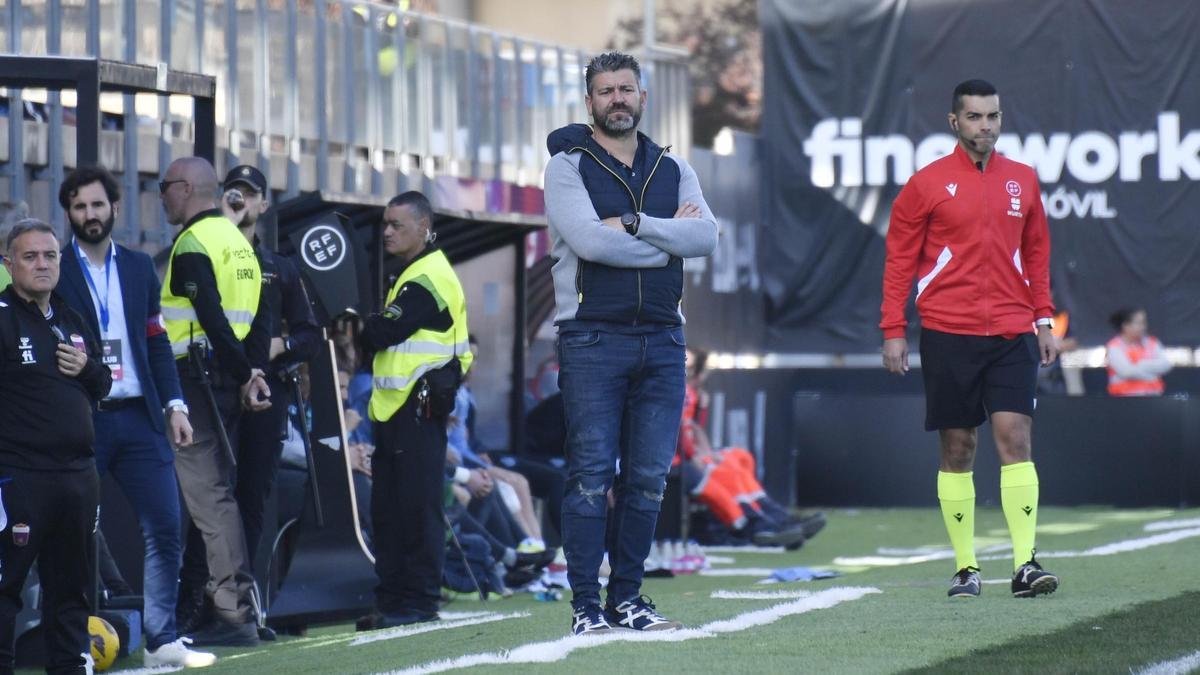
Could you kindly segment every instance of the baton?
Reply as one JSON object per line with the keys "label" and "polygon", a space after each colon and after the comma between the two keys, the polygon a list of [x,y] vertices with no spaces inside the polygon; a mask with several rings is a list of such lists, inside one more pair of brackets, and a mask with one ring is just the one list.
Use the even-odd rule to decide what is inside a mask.
{"label": "baton", "polygon": [[309,482],[315,515],[318,529],[324,527],[323,509],[321,505],[313,452],[306,418],[299,373],[300,364],[293,364],[280,373],[282,379],[288,383],[297,411],[294,422],[300,434],[304,449],[309,477]]}
{"label": "baton", "polygon": [[218,440],[232,466],[236,468],[237,462],[230,443],[225,425],[220,413],[207,368],[204,362],[202,343],[193,342],[188,347],[188,356],[199,378],[201,386],[211,411]]}
{"label": "baton", "polygon": [[465,567],[476,589],[481,601],[487,602],[487,596],[478,581],[472,569],[468,558],[447,515],[443,512],[443,519],[446,526],[450,533],[452,541],[463,559]]}

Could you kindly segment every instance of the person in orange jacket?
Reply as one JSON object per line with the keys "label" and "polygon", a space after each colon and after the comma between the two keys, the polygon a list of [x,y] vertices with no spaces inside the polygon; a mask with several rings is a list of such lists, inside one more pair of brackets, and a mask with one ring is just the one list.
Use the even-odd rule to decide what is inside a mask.
{"label": "person in orange jacket", "polygon": [[1162,376],[1172,368],[1159,341],[1147,333],[1147,312],[1140,308],[1124,308],[1114,313],[1110,319],[1111,326],[1119,333],[1107,343],[1108,383],[1109,396],[1161,396],[1165,390]]}

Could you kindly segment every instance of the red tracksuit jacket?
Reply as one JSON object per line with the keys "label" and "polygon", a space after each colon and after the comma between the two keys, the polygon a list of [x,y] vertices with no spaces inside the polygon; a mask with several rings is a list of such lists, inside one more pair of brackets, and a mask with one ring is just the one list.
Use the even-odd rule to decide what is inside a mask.
{"label": "red tracksuit jacket", "polygon": [[1054,316],[1049,287],[1049,233],[1036,175],[1031,167],[994,153],[982,172],[959,145],[954,152],[917,172],[903,188],[893,204],[887,238],[880,326],[886,338],[904,337],[907,321],[904,313],[913,282],[917,278],[917,306],[923,327],[942,332],[981,336],[1000,335],[1013,336],[1034,331],[1034,320]]}

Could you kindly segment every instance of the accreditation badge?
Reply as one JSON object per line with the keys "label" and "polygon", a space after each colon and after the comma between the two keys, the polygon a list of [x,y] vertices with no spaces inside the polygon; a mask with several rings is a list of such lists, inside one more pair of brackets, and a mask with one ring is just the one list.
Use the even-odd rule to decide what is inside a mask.
{"label": "accreditation badge", "polygon": [[28,544],[30,533],[30,525],[23,523],[15,523],[12,528],[12,535],[14,544],[19,547],[23,547]]}
{"label": "accreditation badge", "polygon": [[102,349],[101,358],[102,363],[110,369],[113,381],[116,382],[123,380],[123,371],[121,341],[118,339],[110,339],[108,340],[103,340],[101,344]]}

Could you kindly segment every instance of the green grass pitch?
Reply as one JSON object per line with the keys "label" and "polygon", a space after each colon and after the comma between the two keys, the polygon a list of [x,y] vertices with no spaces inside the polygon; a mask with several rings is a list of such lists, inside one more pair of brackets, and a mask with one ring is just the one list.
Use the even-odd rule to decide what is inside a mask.
{"label": "green grass pitch", "polygon": [[[828,528],[797,553],[716,553],[727,560],[714,569],[775,568],[800,565],[840,570],[842,577],[829,580],[760,585],[756,576],[690,576],[647,580],[645,591],[664,613],[694,628],[683,641],[616,641],[576,648],[559,661],[475,666],[473,672],[550,673],[575,672],[708,673],[1128,673],[1200,652],[1200,510],[1128,510],[1047,507],[1041,511],[1038,540],[1043,565],[1063,579],[1055,595],[1030,599],[1012,599],[1007,582],[1012,570],[1002,512],[982,507],[977,514],[977,534],[985,583],[980,599],[950,599],[944,594],[953,571],[953,560],[918,561],[925,554],[948,550],[939,513],[934,509],[830,511]],[[398,671],[474,654],[519,657],[531,651],[522,645],[562,640],[569,626],[569,603],[535,602],[528,594],[489,603],[458,599],[443,609],[446,613],[491,612],[507,617],[468,626],[466,618],[442,621],[456,626],[353,646],[354,639],[387,632],[354,634],[352,625],[312,626],[305,638],[282,638],[278,643],[250,650],[215,650],[222,656],[209,673],[373,673]],[[807,591],[824,598],[838,588],[879,590],[820,609],[795,613],[739,629],[753,614],[804,599],[713,599],[714,591]],[[140,656],[119,660],[109,672],[140,668]],[[1123,551],[1137,541],[1149,544],[1137,550]],[[718,630],[713,622],[734,620]]]}

